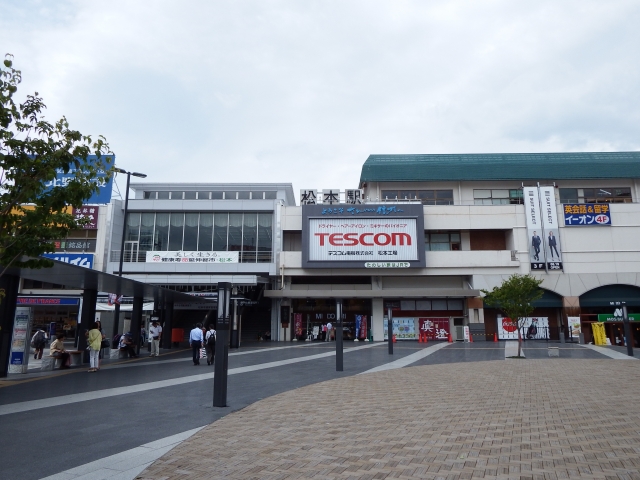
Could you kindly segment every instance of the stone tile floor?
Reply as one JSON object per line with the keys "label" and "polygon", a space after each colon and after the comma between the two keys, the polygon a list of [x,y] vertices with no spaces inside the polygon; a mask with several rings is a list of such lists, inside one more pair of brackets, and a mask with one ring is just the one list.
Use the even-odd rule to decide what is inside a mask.
{"label": "stone tile floor", "polygon": [[341,378],[296,389],[260,401],[220,419],[160,458],[136,478],[143,479],[198,479],[221,478],[248,479],[380,479],[387,478],[464,479],[487,478],[512,479],[640,479],[640,414],[636,406],[640,397],[640,363],[600,359],[539,359],[509,360],[426,365]]}

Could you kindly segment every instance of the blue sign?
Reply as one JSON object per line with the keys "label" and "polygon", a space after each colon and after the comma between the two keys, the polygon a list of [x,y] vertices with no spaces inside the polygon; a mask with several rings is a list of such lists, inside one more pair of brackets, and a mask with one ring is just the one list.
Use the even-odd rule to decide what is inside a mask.
{"label": "blue sign", "polygon": [[599,204],[585,203],[583,204],[563,204],[564,218],[565,226],[600,226],[611,225],[611,214],[609,204]]}
{"label": "blue sign", "polygon": [[[35,305],[47,305],[51,306],[62,305],[79,305],[79,298],[61,297],[34,297],[28,296],[26,297],[19,297],[17,300],[17,304],[22,306]],[[55,325],[55,322],[52,322],[52,325]]]}
{"label": "blue sign", "polygon": [[75,265],[91,269],[93,268],[94,258],[94,254],[87,254],[65,253],[49,253],[41,255],[43,257],[74,265]]}
{"label": "blue sign", "polygon": [[[98,193],[96,193],[88,199],[83,201],[84,204],[106,204],[110,203],[113,184],[113,178],[112,178],[105,182],[104,179],[107,175],[104,170],[100,170],[97,176],[103,182],[99,189]],[[55,179],[46,183],[47,190],[48,189],[61,186],[64,187],[75,176],[76,169],[70,169],[66,174],[63,170],[59,169]],[[109,169],[115,161],[115,155],[104,156],[104,154],[101,159]],[[96,155],[91,155],[87,157],[87,163],[94,163],[98,160]],[[110,163],[106,160],[111,159]]]}
{"label": "blue sign", "polygon": [[378,206],[373,208],[357,207],[337,207],[322,208],[321,215],[345,215],[343,214],[354,215],[364,214],[371,215],[385,215],[402,213],[403,209],[396,206]]}
{"label": "blue sign", "polygon": [[13,365],[23,365],[24,361],[24,352],[20,352],[12,351],[11,353],[10,364]]}

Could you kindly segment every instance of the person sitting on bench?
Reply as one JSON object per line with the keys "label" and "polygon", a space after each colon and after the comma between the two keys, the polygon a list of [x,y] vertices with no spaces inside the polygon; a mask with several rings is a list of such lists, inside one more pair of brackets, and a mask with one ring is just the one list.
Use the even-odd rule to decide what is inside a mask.
{"label": "person sitting on bench", "polygon": [[138,356],[136,353],[134,344],[131,332],[129,332],[121,336],[119,344],[119,349],[128,353],[129,358],[137,358]]}
{"label": "person sitting on bench", "polygon": [[56,340],[53,341],[50,346],[50,356],[52,357],[61,359],[61,364],[60,368],[63,369],[70,368],[70,354],[65,350],[64,345],[64,334],[56,334]]}

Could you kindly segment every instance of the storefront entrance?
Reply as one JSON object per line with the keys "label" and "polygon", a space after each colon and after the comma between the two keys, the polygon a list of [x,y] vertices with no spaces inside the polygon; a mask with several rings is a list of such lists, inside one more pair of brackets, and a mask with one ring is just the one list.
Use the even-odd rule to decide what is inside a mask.
{"label": "storefront entrance", "polygon": [[[321,341],[326,339],[323,330],[323,326],[331,323],[334,329],[336,325],[336,304],[334,299],[293,299],[292,304],[294,337],[301,341],[308,339],[312,341]],[[369,338],[371,330],[371,299],[344,299],[342,308],[343,336],[344,341],[362,340]]]}

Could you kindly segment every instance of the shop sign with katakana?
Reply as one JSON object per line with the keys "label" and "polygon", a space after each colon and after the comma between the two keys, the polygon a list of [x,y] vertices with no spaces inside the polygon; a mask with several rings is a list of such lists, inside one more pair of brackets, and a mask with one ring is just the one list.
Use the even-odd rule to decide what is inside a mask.
{"label": "shop sign with katakana", "polygon": [[604,226],[612,224],[611,219],[610,204],[599,204],[585,203],[583,204],[563,204],[564,220],[565,226]]}
{"label": "shop sign with katakana", "polygon": [[73,265],[75,265],[91,269],[93,268],[94,256],[93,254],[54,253],[42,254],[43,257],[55,260]]}

